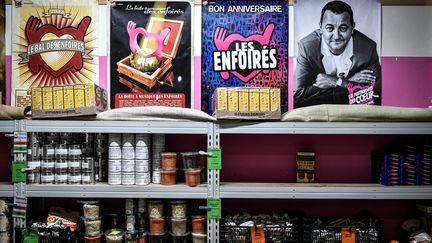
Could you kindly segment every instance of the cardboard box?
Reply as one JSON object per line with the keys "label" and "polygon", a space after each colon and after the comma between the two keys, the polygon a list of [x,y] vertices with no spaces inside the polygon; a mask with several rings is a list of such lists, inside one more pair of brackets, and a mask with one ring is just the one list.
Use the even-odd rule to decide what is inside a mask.
{"label": "cardboard box", "polygon": [[[155,86],[156,84],[172,66],[172,61],[176,56],[179,44],[181,39],[183,26],[183,21],[180,21],[167,19],[152,17],[146,29],[150,32],[155,32],[161,25],[164,28],[171,28],[167,40],[165,40],[166,45],[163,50],[161,64],[159,68],[150,74],[142,72],[130,66],[129,60],[129,56],[125,57],[117,63],[117,70],[119,74],[119,81],[130,88],[139,90],[142,92],[146,92]],[[156,48],[157,44],[149,38],[145,38],[144,43],[144,48],[149,53],[153,52]]]}
{"label": "cardboard box", "polygon": [[213,116],[219,119],[234,119],[257,120],[278,120],[281,118],[280,97],[280,90],[276,88],[272,88],[232,87],[226,87],[222,88],[217,88],[213,94],[212,100],[213,104]]}
{"label": "cardboard box", "polygon": [[44,118],[67,117],[90,115],[94,115],[100,112],[107,110],[107,92],[95,84],[89,83],[87,84],[83,84],[67,86],[43,87],[38,87],[32,88],[32,118]]}

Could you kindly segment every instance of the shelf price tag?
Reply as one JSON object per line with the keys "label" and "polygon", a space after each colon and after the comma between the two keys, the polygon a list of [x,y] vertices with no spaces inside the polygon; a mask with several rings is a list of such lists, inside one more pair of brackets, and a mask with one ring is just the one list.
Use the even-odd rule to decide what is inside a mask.
{"label": "shelf price tag", "polygon": [[218,170],[222,169],[221,154],[221,149],[219,148],[208,148],[208,169],[214,169]]}
{"label": "shelf price tag", "polygon": [[23,161],[14,161],[12,164],[11,168],[12,174],[12,182],[16,183],[17,182],[25,182],[26,180],[26,175],[24,171],[25,167],[25,162]]}
{"label": "shelf price tag", "polygon": [[208,198],[207,202],[208,204],[208,211],[207,215],[208,219],[220,219],[221,217],[221,199],[219,198]]}

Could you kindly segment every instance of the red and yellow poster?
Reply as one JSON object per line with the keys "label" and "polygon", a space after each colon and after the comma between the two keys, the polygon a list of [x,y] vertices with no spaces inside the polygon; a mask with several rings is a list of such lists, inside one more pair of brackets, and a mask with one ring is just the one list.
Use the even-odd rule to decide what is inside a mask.
{"label": "red and yellow poster", "polygon": [[98,58],[97,54],[98,34],[97,24],[98,16],[98,0],[33,0],[31,4],[24,3],[19,7],[13,8],[12,67],[12,78],[11,105],[25,106],[30,104],[31,100],[30,88],[39,87],[93,83],[98,84]]}

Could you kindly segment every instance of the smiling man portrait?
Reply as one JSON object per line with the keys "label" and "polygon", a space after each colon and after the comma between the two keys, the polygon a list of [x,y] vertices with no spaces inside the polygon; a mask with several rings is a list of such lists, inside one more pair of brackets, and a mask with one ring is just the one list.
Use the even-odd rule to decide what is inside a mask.
{"label": "smiling man portrait", "polygon": [[[319,24],[319,28],[300,40],[298,46],[294,79],[295,85],[294,104],[295,108],[312,105],[323,104],[380,104],[381,78],[381,67],[376,42],[355,28],[354,14],[351,6],[342,1],[330,1],[322,8]],[[366,89],[371,93],[362,92],[362,97],[355,102],[354,92],[355,88]]]}

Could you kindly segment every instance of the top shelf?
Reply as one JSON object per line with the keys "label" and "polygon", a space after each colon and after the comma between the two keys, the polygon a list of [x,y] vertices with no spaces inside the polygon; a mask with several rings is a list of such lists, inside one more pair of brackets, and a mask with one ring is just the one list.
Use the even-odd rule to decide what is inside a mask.
{"label": "top shelf", "polygon": [[220,124],[220,133],[223,134],[361,134],[397,134],[404,135],[402,134],[425,135],[432,134],[432,122],[426,122],[420,123],[414,122],[394,122],[390,123],[384,122],[380,123],[364,122],[266,122],[258,123],[240,122],[236,123],[230,122]]}
{"label": "top shelf", "polygon": [[14,121],[12,120],[1,120],[0,123],[0,133],[9,133],[14,132]]}
{"label": "top shelf", "polygon": [[208,134],[208,131],[213,124],[209,122],[172,121],[116,121],[94,120],[90,120],[86,121],[82,120],[21,120],[20,129],[25,132],[73,132],[78,133],[82,132],[91,133],[152,133],[175,134]]}

